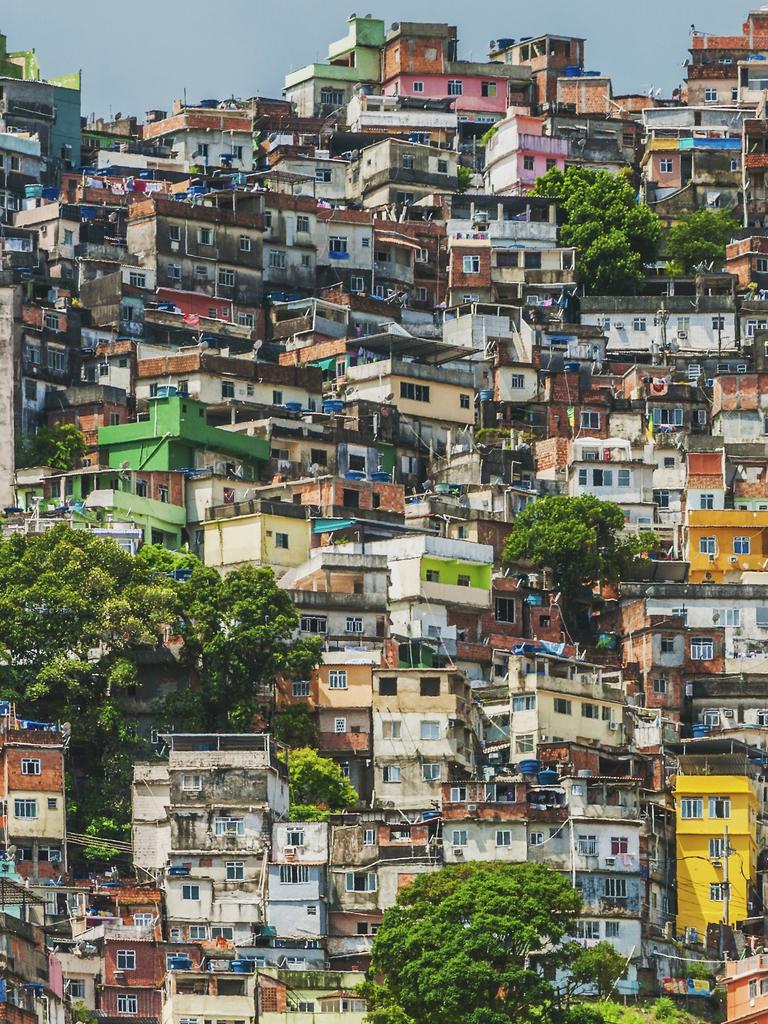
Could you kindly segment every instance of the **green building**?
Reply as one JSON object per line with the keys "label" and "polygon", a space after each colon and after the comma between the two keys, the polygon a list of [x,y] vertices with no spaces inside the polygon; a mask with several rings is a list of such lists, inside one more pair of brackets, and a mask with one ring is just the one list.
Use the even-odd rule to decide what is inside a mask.
{"label": "green building", "polygon": [[262,464],[270,458],[269,444],[266,440],[208,425],[205,404],[176,394],[150,399],[148,412],[135,422],[99,428],[99,446],[102,463],[116,469],[171,471],[211,468],[222,474],[231,473],[241,479],[258,480]]}
{"label": "green building", "polygon": [[381,79],[381,52],[385,42],[385,24],[383,20],[353,15],[349,19],[349,30],[345,37],[329,46],[327,63],[310,64],[285,76],[284,97],[296,105],[299,116],[325,116],[349,102],[358,84],[378,84]]}

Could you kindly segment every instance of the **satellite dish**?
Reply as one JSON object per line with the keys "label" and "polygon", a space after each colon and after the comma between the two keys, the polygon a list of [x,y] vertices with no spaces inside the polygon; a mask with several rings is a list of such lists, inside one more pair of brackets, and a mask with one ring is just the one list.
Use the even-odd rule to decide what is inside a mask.
{"label": "satellite dish", "polygon": [[318,463],[313,463],[310,467],[310,473],[313,477],[317,478],[320,474],[321,468]]}

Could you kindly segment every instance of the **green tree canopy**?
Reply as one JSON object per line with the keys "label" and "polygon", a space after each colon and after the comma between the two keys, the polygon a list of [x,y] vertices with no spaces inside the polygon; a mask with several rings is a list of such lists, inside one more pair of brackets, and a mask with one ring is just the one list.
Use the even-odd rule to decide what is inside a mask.
{"label": "green tree canopy", "polygon": [[287,591],[278,587],[273,571],[266,567],[245,567],[221,576],[216,570],[197,565],[188,583],[184,583],[180,628],[184,641],[184,658],[199,674],[201,690],[201,709],[207,729],[251,729],[256,715],[272,702],[276,677],[304,678],[320,660],[321,638],[296,639],[300,616]]}
{"label": "green tree canopy", "polygon": [[512,864],[476,862],[417,876],[412,885],[400,892],[395,905],[386,912],[373,944],[372,970],[384,977],[388,998],[379,1001],[382,1022],[398,1019],[382,1011],[394,1001],[415,1024],[538,1024],[568,1020],[567,1012],[560,1007],[557,993],[531,961],[532,956],[540,966],[557,958],[556,950],[581,907],[581,897],[559,873],[535,863]]}
{"label": "green tree canopy", "polygon": [[22,437],[17,447],[16,462],[18,467],[42,466],[64,471],[77,467],[87,448],[84,434],[75,425],[57,423],[52,427],[40,426],[35,434]]}
{"label": "green tree canopy", "polygon": [[676,270],[689,274],[700,264],[708,265],[713,264],[713,270],[722,270],[725,261],[726,245],[740,230],[740,226],[729,211],[717,209],[704,209],[684,213],[679,222],[669,230],[666,239],[666,254]]}
{"label": "green tree canopy", "polygon": [[583,987],[594,987],[597,995],[600,999],[607,999],[618,980],[626,975],[627,961],[610,943],[603,941],[592,947],[579,947],[570,965],[570,984],[572,989]]}
{"label": "green tree canopy", "polygon": [[625,523],[623,511],[617,504],[586,495],[574,497],[556,495],[543,497],[528,504],[515,518],[505,546],[504,557],[508,560],[525,559],[552,570],[556,589],[561,591],[568,607],[568,602],[579,595],[586,584],[620,580],[641,553],[656,550],[659,541],[654,533],[646,532],[632,539],[621,536]]}
{"label": "green tree canopy", "polygon": [[2,697],[15,701],[26,716],[71,722],[73,763],[79,771],[75,780],[76,824],[82,828],[98,814],[128,816],[130,767],[138,745],[135,730],[121,710],[121,696],[137,683],[136,652],[162,643],[163,626],[177,615],[177,594],[169,581],[158,580],[146,565],[127,554],[116,543],[61,525],[38,536],[15,536],[0,542],[0,687]]}
{"label": "green tree canopy", "polygon": [[560,200],[559,215],[561,222],[561,245],[575,247],[577,252],[577,276],[588,292],[602,294],[624,294],[633,292],[644,276],[644,265],[655,258],[661,234],[661,226],[658,216],[647,206],[639,203],[634,189],[626,176],[580,167],[568,167],[564,172],[554,168],[538,179],[533,194]]}
{"label": "green tree canopy", "polygon": [[291,804],[291,819],[297,821],[304,820],[315,821],[326,820],[330,812],[339,811],[357,806],[358,794],[342,773],[340,766],[331,759],[322,757],[313,749],[306,747],[290,750],[288,754],[288,769]]}

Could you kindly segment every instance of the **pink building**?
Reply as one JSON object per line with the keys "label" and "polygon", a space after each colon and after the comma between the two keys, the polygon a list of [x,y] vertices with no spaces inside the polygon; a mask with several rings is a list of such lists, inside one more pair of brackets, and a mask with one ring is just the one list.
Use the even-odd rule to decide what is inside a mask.
{"label": "pink building", "polygon": [[494,114],[497,119],[503,117],[507,108],[507,78],[454,72],[449,74],[400,74],[386,82],[383,87],[384,94],[430,99],[454,99],[453,108],[457,113]]}
{"label": "pink building", "polygon": [[510,108],[505,118],[498,123],[496,132],[488,141],[486,147],[485,183],[487,191],[498,194],[511,193],[523,193],[531,190],[537,178],[553,168],[563,171],[569,153],[570,145],[568,140],[543,135],[543,118],[531,115],[516,108]]}

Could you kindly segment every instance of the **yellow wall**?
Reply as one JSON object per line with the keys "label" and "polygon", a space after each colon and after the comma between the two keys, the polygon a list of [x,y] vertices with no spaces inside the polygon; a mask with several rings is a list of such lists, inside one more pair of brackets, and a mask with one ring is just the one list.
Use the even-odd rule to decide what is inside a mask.
{"label": "yellow wall", "polygon": [[[280,574],[290,567],[301,565],[309,556],[311,533],[309,520],[258,513],[226,519],[219,519],[204,523],[204,561],[207,566],[222,567],[241,565],[245,563],[270,565]],[[277,547],[277,533],[288,534],[288,548]]]}
{"label": "yellow wall", "polygon": [[[690,510],[688,514],[688,556],[690,563],[689,581],[695,583],[711,579],[719,582],[727,575],[737,575],[744,571],[760,571],[765,569],[768,558],[768,512],[751,512],[743,510]],[[749,555],[734,552],[734,537],[748,537],[750,542]],[[700,550],[701,537],[715,537],[715,552],[712,558]]]}
{"label": "yellow wall", "polygon": [[[701,936],[706,934],[707,924],[724,921],[725,903],[710,899],[710,883],[723,883],[726,878],[726,857],[718,857],[721,867],[716,867],[711,861],[709,839],[723,839],[726,827],[731,853],[727,860],[727,874],[730,884],[728,923],[732,924],[748,916],[748,892],[750,880],[754,885],[757,862],[756,831],[758,800],[752,780],[742,775],[677,775],[674,788],[676,811],[676,848],[677,934],[682,934],[686,928],[695,928]],[[726,819],[710,816],[710,797],[729,797],[731,801],[730,816]],[[703,815],[699,818],[682,818],[682,801],[686,798],[701,798]]]}

